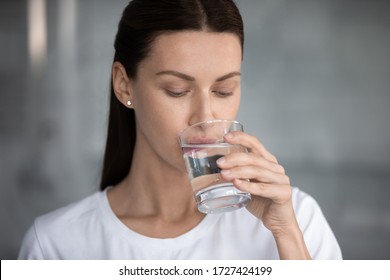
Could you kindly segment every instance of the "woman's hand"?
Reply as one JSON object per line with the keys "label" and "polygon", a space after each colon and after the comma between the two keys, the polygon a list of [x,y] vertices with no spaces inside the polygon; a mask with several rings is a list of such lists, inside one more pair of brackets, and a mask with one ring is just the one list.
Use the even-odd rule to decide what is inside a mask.
{"label": "woman's hand", "polygon": [[222,170],[220,175],[227,180],[232,181],[237,188],[243,191],[251,193],[252,197],[251,201],[247,207],[250,212],[262,221],[267,228],[272,232],[278,245],[279,253],[281,258],[310,258],[303,240],[303,237],[298,225],[292,203],[292,192],[289,178],[285,173],[284,168],[280,165],[275,157],[254,137],[242,132],[231,132],[225,136],[226,143],[237,144],[247,147],[248,153],[233,153],[220,158],[217,163]]}
{"label": "woman's hand", "polygon": [[233,182],[237,188],[243,191],[251,193],[252,199],[247,208],[253,215],[262,220],[265,226],[275,234],[283,231],[283,229],[290,227],[295,219],[294,211],[292,206],[290,181],[283,167],[279,165],[275,157],[267,151],[261,143],[254,137],[241,132],[232,132],[225,137],[227,142],[231,144],[240,144],[248,149],[248,153],[233,153],[225,156],[218,161],[218,165],[222,169],[221,176],[225,179]]}

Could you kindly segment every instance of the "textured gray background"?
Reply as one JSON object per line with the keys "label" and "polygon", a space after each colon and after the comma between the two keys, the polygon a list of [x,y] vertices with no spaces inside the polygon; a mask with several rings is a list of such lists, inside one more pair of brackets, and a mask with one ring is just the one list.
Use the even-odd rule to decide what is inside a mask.
{"label": "textured gray background", "polygon": [[[259,137],[285,167],[293,183],[315,197],[320,204],[339,241],[346,259],[390,259],[390,109],[390,69],[390,1],[364,0],[239,0],[238,3],[245,21],[246,41],[243,69],[243,97],[239,120],[245,124],[246,131]],[[46,2],[47,36],[46,63],[39,69],[30,62],[27,45],[27,1],[0,0],[0,259],[16,259],[22,237],[34,217],[84,197],[97,190],[105,137],[110,68],[113,54],[113,41],[120,14],[127,1],[50,0]]]}

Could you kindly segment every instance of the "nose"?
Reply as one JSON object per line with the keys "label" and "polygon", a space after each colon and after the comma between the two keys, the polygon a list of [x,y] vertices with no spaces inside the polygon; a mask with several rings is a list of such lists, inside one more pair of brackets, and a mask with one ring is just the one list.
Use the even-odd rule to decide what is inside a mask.
{"label": "nose", "polygon": [[205,94],[198,94],[196,98],[195,97],[192,103],[191,114],[191,115],[189,119],[189,125],[192,125],[196,123],[203,122],[203,121],[215,119],[211,97],[208,93],[203,93]]}

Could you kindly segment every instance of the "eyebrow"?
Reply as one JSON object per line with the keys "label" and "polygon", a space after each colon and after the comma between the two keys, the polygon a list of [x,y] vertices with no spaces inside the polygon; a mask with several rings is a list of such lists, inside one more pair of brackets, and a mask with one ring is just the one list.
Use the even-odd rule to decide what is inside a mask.
{"label": "eyebrow", "polygon": [[231,78],[235,76],[241,76],[241,73],[236,71],[234,72],[232,72],[222,76],[223,77],[219,77],[219,78],[215,80],[218,82],[223,81],[227,79]]}
{"label": "eyebrow", "polygon": [[[193,77],[180,72],[169,70],[165,71],[163,71],[156,73],[157,76],[164,75],[171,75],[175,76],[184,80],[191,81],[195,81],[195,78]],[[224,81],[225,80],[231,78],[235,76],[241,76],[241,73],[237,71],[236,71],[229,73],[220,77],[216,79],[216,82]]]}

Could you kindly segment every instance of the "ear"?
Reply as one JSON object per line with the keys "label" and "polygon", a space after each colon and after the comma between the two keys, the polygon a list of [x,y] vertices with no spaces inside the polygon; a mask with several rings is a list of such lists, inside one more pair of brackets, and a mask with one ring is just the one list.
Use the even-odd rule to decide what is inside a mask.
{"label": "ear", "polygon": [[132,108],[132,104],[131,106],[132,101],[131,84],[131,79],[128,78],[126,71],[124,67],[121,63],[117,61],[113,63],[112,72],[112,77],[113,89],[116,96],[119,101],[125,106],[129,108]]}

